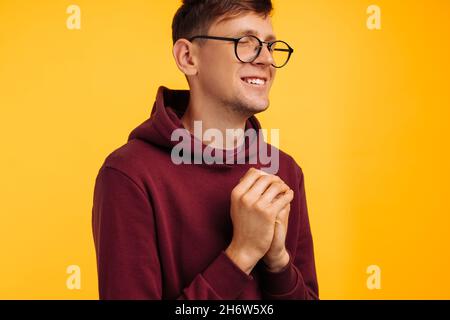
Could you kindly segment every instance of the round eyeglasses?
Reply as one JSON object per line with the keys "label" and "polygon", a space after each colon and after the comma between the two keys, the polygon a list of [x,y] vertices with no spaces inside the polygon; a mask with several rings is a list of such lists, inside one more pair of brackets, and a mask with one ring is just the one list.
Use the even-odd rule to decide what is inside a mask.
{"label": "round eyeglasses", "polygon": [[189,38],[190,43],[196,39],[208,39],[234,42],[235,46],[235,54],[238,60],[244,63],[252,63],[257,59],[261,52],[265,43],[272,56],[273,60],[272,66],[276,68],[282,68],[288,63],[294,50],[285,42],[280,40],[267,42],[261,41],[258,37],[251,35],[244,36],[239,38],[232,38],[200,35]]}

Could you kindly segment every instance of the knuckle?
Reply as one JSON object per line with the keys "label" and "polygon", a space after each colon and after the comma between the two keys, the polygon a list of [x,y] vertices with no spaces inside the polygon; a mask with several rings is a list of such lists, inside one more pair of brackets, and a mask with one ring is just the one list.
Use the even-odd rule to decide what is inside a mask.
{"label": "knuckle", "polygon": [[285,188],[283,183],[279,182],[275,182],[273,185],[273,189],[274,187],[275,191],[280,192],[284,190]]}
{"label": "knuckle", "polygon": [[281,181],[277,181],[276,183],[278,188],[281,189],[286,189],[286,187],[287,187],[285,183]]}
{"label": "knuckle", "polygon": [[252,203],[250,196],[248,194],[244,194],[241,198],[240,196],[240,201],[244,206],[249,207],[253,204]]}
{"label": "knuckle", "polygon": [[265,208],[263,204],[260,202],[262,201],[258,201],[253,204],[253,209],[254,209],[259,212],[264,212]]}
{"label": "knuckle", "polygon": [[239,198],[240,194],[239,189],[237,188],[233,188],[231,192],[231,197],[232,199],[236,199]]}
{"label": "knuckle", "polygon": [[291,200],[294,198],[294,191],[291,189],[289,189],[289,191],[287,193],[288,198]]}
{"label": "knuckle", "polygon": [[271,219],[272,214],[272,210],[271,208],[266,206],[267,207],[262,207],[260,211],[259,211],[262,216],[268,221]]}
{"label": "knuckle", "polygon": [[248,172],[253,174],[258,172],[259,171],[255,168],[253,167],[249,169]]}

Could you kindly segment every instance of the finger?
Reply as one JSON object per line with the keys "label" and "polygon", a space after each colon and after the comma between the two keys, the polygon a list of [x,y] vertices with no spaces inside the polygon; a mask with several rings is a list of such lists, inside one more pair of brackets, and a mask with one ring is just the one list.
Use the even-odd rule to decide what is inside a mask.
{"label": "finger", "polygon": [[287,228],[284,224],[280,223],[276,223],[275,226],[274,235],[274,239],[280,240],[284,240],[285,242],[287,232]]}
{"label": "finger", "polygon": [[280,181],[280,178],[276,176],[272,175],[266,175],[264,176],[260,176],[251,188],[247,191],[246,195],[256,201],[261,198],[262,194],[274,183]]}
{"label": "finger", "polygon": [[287,205],[292,201],[294,196],[294,192],[290,189],[287,191],[270,205],[272,210],[273,209],[275,212],[279,212]]}
{"label": "finger", "polygon": [[282,209],[281,210],[278,214],[276,218],[276,220],[280,221],[282,223],[287,225],[288,220],[290,211],[290,203],[289,203]]}
{"label": "finger", "polygon": [[274,183],[273,183],[265,190],[260,199],[260,201],[264,204],[268,205],[287,191],[289,190],[289,186],[282,182],[276,182]]}
{"label": "finger", "polygon": [[264,175],[268,175],[267,173],[261,170],[257,169],[253,167],[252,167],[244,174],[245,175],[241,177],[239,181],[243,181],[242,180],[256,172],[257,173],[259,173]]}
{"label": "finger", "polygon": [[239,184],[234,188],[234,191],[241,195],[245,194],[253,185],[256,181],[261,175],[261,171],[254,168],[250,168],[246,173],[240,180]]}

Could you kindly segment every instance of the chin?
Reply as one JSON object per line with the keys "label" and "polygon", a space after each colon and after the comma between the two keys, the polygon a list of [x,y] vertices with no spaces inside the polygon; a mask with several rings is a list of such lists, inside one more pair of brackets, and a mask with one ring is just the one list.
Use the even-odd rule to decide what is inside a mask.
{"label": "chin", "polygon": [[269,105],[269,101],[267,100],[266,100],[259,102],[258,102],[254,100],[246,104],[246,108],[245,108],[248,112],[249,116],[263,112],[268,109]]}
{"label": "chin", "polygon": [[266,91],[253,92],[249,92],[249,90],[243,90],[241,89],[239,93],[235,95],[234,103],[232,103],[233,109],[248,117],[249,117],[255,114],[260,113],[268,109],[269,105],[269,99]]}
{"label": "chin", "polygon": [[265,95],[250,95],[245,97],[245,102],[246,100],[247,104],[251,109],[263,111],[267,109],[269,105],[269,98]]}
{"label": "chin", "polygon": [[267,101],[263,104],[257,105],[253,108],[256,112],[254,113],[259,113],[265,111],[269,108],[269,102]]}

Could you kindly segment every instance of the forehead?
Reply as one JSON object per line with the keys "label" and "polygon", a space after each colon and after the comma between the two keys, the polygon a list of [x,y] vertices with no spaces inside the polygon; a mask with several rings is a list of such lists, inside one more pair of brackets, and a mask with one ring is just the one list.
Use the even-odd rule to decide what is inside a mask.
{"label": "forehead", "polygon": [[273,28],[271,16],[264,17],[255,13],[247,13],[238,16],[226,18],[212,24],[209,31],[209,35],[219,36],[234,37],[253,34],[263,40],[274,40],[276,37]]}

